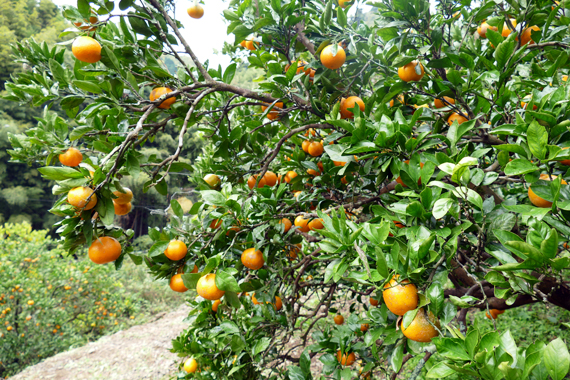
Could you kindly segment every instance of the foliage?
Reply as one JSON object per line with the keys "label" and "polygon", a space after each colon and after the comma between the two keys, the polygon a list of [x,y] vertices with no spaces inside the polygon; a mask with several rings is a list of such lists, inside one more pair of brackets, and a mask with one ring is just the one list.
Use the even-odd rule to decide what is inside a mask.
{"label": "foliage", "polygon": [[[225,49],[236,61],[224,70],[201,64],[180,32],[181,22],[173,19],[174,5],[165,0],[122,1],[117,12],[113,3],[81,1],[63,11],[66,18],[77,23],[96,11],[101,20],[91,33],[103,47],[100,63],[65,62],[63,47],[44,49],[30,41],[17,44],[17,58],[42,75],[23,72],[7,85],[5,99],[37,105],[51,102],[60,105],[75,125],[46,112],[32,131],[10,137],[14,161],[46,163],[39,171],[55,183],[60,199],[50,211],[65,218],[58,225],[64,249],[74,254],[103,234],[119,239],[124,249],[114,265],[119,269],[125,258],[146,266],[158,280],[181,276],[186,287],[194,290],[202,277],[215,272],[215,290],[201,293],[210,299],[220,290],[226,292],[215,314],[210,300],[196,298],[188,329],[173,343],[173,351],[197,359],[201,371],[189,376],[204,379],[311,379],[310,364],[318,359],[324,367],[318,378],[349,379],[357,376],[357,366],[339,364],[356,352],[363,372],[395,379],[408,362],[416,364],[408,378],[459,376],[487,379],[560,379],[567,375],[570,363],[567,347],[561,338],[543,337],[544,342],[515,342],[512,332],[492,330],[467,320],[468,310],[507,310],[534,303],[570,309],[570,289],[566,282],[570,254],[563,242],[570,240],[570,189],[564,180],[570,161],[568,86],[568,24],[565,2],[555,5],[548,1],[470,2],[439,1],[432,11],[428,1],[383,0],[375,3],[376,17],[349,19],[347,10],[334,1],[232,1],[224,14],[236,44]],[[169,226],[149,229],[152,246],[140,255],[128,243],[134,233],[114,225],[113,191],[120,190],[128,177],[145,178],[141,191],[153,189],[171,201]],[[414,284],[419,296],[405,296],[413,307],[396,317],[381,300],[384,285],[396,275]],[[200,189],[200,198],[185,210],[175,198],[168,179],[178,173],[192,173],[191,182]],[[93,211],[78,210],[65,201],[68,190],[77,186],[92,186],[98,201]],[[231,85],[244,51],[251,67],[263,72],[255,90]],[[193,166],[183,158],[190,129],[199,128],[209,143]],[[84,162],[76,169],[57,165],[57,155],[74,144],[84,152]],[[265,264],[260,270],[246,270],[239,259],[243,251],[254,247],[262,251]],[[172,238],[187,242],[188,255],[175,263],[163,254]],[[325,68],[318,55],[330,44],[329,68],[347,50],[347,60],[338,71]],[[168,154],[149,154],[149,143],[168,140]],[[322,219],[323,229],[306,230],[299,219]],[[275,186],[263,186],[268,169],[283,176]],[[173,89],[158,99],[146,100],[156,86]],[[347,109],[344,98],[352,95],[363,99],[362,106]],[[416,331],[421,324],[430,335],[403,336],[402,330]],[[285,232],[282,217],[297,221],[298,227]],[[221,187],[203,180],[208,173],[221,177]],[[310,139],[325,151],[303,149],[303,141]],[[332,315],[344,312],[346,324],[333,325]],[[164,59],[165,54],[177,59],[176,75]],[[427,309],[434,317],[423,321],[419,308]],[[191,66],[178,54],[182,50],[193,59]],[[442,99],[452,99],[439,108],[431,108]],[[373,308],[370,297],[382,304]]]}
{"label": "foliage", "polygon": [[95,265],[86,258],[61,258],[65,253],[57,242],[46,236],[47,230],[32,230],[28,223],[16,224],[6,224],[0,227],[0,375],[4,376],[17,373],[27,366],[74,346],[80,345],[104,335],[144,321],[144,316],[150,312],[164,311],[177,297],[164,298],[163,288],[149,287],[137,272],[127,268],[129,281],[109,267]]}

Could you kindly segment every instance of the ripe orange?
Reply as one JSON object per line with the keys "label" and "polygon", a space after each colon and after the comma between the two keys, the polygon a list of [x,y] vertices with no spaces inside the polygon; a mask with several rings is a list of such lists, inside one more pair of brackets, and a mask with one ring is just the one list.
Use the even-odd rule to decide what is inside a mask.
{"label": "ripe orange", "polygon": [[360,330],[361,332],[365,332],[368,331],[369,327],[369,324],[361,324]]}
{"label": "ripe orange", "polygon": [[[308,64],[308,62],[299,60],[298,62],[297,60],[297,67],[296,74],[298,74],[302,71],[303,71],[305,75],[309,75],[311,79],[315,77],[314,76],[316,72],[314,69],[306,68],[307,69],[303,68]],[[287,64],[285,67],[285,72],[289,71],[290,65],[291,64]]]}
{"label": "ripe orange", "polygon": [[435,317],[431,311],[428,314],[426,318],[426,313],[423,308],[419,309],[416,316],[408,328],[404,328],[402,324],[402,333],[408,338],[414,341],[421,342],[430,342],[434,337],[438,336],[438,332],[432,324],[439,328],[440,326],[439,321]]}
{"label": "ripe orange", "polygon": [[196,290],[199,295],[204,298],[213,301],[221,298],[225,293],[225,291],[219,290],[215,283],[215,274],[210,273],[200,278],[198,281]]}
{"label": "ripe orange", "polygon": [[[395,180],[404,187],[408,187],[408,186],[404,184],[403,179],[402,181],[401,176],[400,176]],[[418,185],[421,185],[421,179],[422,178],[418,179]],[[424,164],[420,162],[420,168],[423,168],[424,166]],[[409,160],[406,160],[405,163],[409,165]],[[404,226],[400,227],[401,228]]]}
{"label": "ripe orange", "polygon": [[188,358],[184,364],[184,370],[188,373],[193,373],[197,371],[198,365],[197,361],[193,358]]}
{"label": "ripe orange", "polygon": [[282,306],[282,301],[280,297],[278,296],[276,296],[275,299],[275,304],[273,304],[274,309],[277,311],[281,310]]}
{"label": "ripe orange", "polygon": [[251,248],[244,250],[241,256],[241,261],[244,266],[248,268],[253,270],[257,270],[263,267],[264,263],[263,254],[260,250],[256,250],[255,248]]}
{"label": "ripe orange", "polygon": [[217,229],[222,225],[223,221],[220,219],[213,219],[209,226],[210,229]]}
{"label": "ripe orange", "polygon": [[[434,107],[437,108],[441,108],[449,106],[440,99],[435,99],[434,102]],[[453,105],[454,103],[455,105],[455,100],[452,98],[446,96],[442,97],[449,103]]]}
{"label": "ripe orange", "polygon": [[534,25],[534,26],[529,27],[524,30],[521,37],[521,46],[523,46],[529,43],[532,45],[536,42],[532,40],[531,34],[531,31],[540,31],[540,29],[538,26]]}
{"label": "ripe orange", "polygon": [[263,178],[265,181],[266,185],[272,187],[277,184],[277,180],[278,180],[277,176],[274,172],[268,171],[267,171],[263,177]]}
{"label": "ripe orange", "polygon": [[343,325],[344,323],[344,317],[342,315],[338,314],[334,317],[334,323],[337,325]]}
{"label": "ripe orange", "polygon": [[313,169],[309,169],[307,170],[307,174],[308,174],[312,176],[319,176],[320,174],[320,173]]}
{"label": "ripe orange", "polygon": [[218,309],[219,304],[220,306],[221,300],[218,300],[214,301],[214,302],[212,306],[212,311],[215,313],[217,313]]}
{"label": "ripe orange", "polygon": [[340,113],[342,119],[352,119],[354,116],[353,112],[349,110],[353,108],[357,105],[362,113],[365,109],[365,105],[361,98],[354,96],[349,97],[341,100],[340,107]]}
{"label": "ripe orange", "polygon": [[[283,102],[276,102],[272,109],[266,116],[268,119],[273,120],[277,119],[279,116],[279,111],[275,110],[277,108],[282,109],[285,107],[284,106]],[[263,105],[261,108],[262,112],[266,112],[265,111],[268,107],[269,106]]]}
{"label": "ripe orange", "polygon": [[290,183],[296,176],[297,178],[297,173],[294,171],[288,171],[284,177],[284,179],[286,183]]}
{"label": "ripe orange", "polygon": [[348,7],[349,4],[347,3],[352,3],[353,0],[339,0],[338,3],[339,1],[339,6],[344,9],[344,8]]}
{"label": "ripe orange", "polygon": [[345,166],[346,164],[346,162],[338,161],[333,161],[333,164],[336,166]]}
{"label": "ripe orange", "polygon": [[[534,205],[541,208],[551,208],[553,203],[542,198],[535,194],[532,190],[530,186],[529,185],[528,195],[531,202]],[[542,173],[539,178],[541,180],[548,181],[552,181],[550,180],[554,179],[558,177],[556,175],[552,175],[552,179],[547,173]],[[563,180],[560,182],[566,186],[567,182]]]}
{"label": "ripe orange", "polygon": [[394,314],[402,316],[407,312],[416,308],[418,304],[418,295],[416,286],[407,280],[402,281],[401,284],[398,284],[399,275],[395,275],[384,287],[383,298],[389,310]]}
{"label": "ripe orange", "polygon": [[[398,75],[400,79],[406,82],[417,81],[421,80],[424,75],[424,69],[422,65],[416,60],[398,68]],[[419,63],[421,74],[417,74],[416,67]]]}
{"label": "ripe orange", "polygon": [[128,214],[131,210],[132,209],[132,205],[130,202],[125,204],[118,204],[114,199],[113,202],[115,214],[116,215],[120,216]]}
{"label": "ripe orange", "polygon": [[455,120],[460,125],[465,122],[469,120],[468,119],[454,112],[448,118],[448,124],[451,126]]}
{"label": "ripe orange", "polygon": [[310,231],[310,229],[308,225],[309,220],[308,219],[304,219],[302,216],[298,216],[295,218],[294,225],[298,227],[300,231],[305,232],[305,233]]}
{"label": "ripe orange", "polygon": [[287,233],[290,229],[292,227],[292,223],[288,218],[284,218],[278,223],[284,225],[284,233]]}
{"label": "ripe orange", "polygon": [[[256,183],[258,175],[254,175],[249,177],[247,183],[249,188],[252,189],[253,189]],[[257,185],[258,188],[263,188],[266,184],[265,178],[262,177],[259,181]]]}
{"label": "ripe orange", "polygon": [[240,43],[240,45],[244,48],[246,48],[246,40],[242,40]]}
{"label": "ripe orange", "polygon": [[315,157],[319,156],[323,154],[324,150],[323,144],[320,142],[313,142],[309,145],[308,149],[308,153],[312,156]]}
{"label": "ripe orange", "polygon": [[[171,92],[172,92],[172,90],[166,87],[158,87],[154,89],[153,89],[149,97],[150,101],[154,101],[161,97],[162,96]],[[158,107],[158,108],[165,109],[169,109],[172,104],[176,102],[176,97],[171,97],[169,98],[164,100]]]}
{"label": "ripe orange", "polygon": [[[509,36],[511,32],[511,31],[508,26],[507,23],[504,23],[502,31],[502,36],[505,38]],[[516,19],[510,19],[510,21],[514,28],[517,24]]]}
{"label": "ripe orange", "polygon": [[[526,97],[522,100],[526,100],[526,102],[525,101],[521,101],[521,107],[524,109],[526,109],[527,105],[527,102],[529,102],[531,101],[531,97]],[[533,110],[537,110],[538,108],[536,104],[533,104]]]}
{"label": "ripe orange", "polygon": [[245,46],[248,50],[252,51],[256,50],[255,40],[254,42],[253,38],[251,38],[246,41]]}
{"label": "ripe orange", "polygon": [[182,279],[182,274],[178,273],[171,277],[169,285],[170,285],[170,287],[173,291],[182,293],[187,291],[188,290],[185,286]]}
{"label": "ripe orange", "polygon": [[379,301],[371,297],[369,300],[370,304],[373,306],[377,306],[379,303]]}
{"label": "ripe orange", "polygon": [[338,350],[337,353],[337,360],[341,365],[345,366],[349,366],[353,364],[356,360],[355,355],[354,353],[342,354],[340,350]]}
{"label": "ripe orange", "polygon": [[113,192],[113,195],[118,197],[112,200],[117,204],[126,204],[131,202],[133,198],[133,194],[131,190],[128,188],[124,187],[125,192],[124,193],[117,190]]}
{"label": "ripe orange", "polygon": [[[498,317],[498,315],[502,314],[506,311],[502,310],[494,309],[490,309],[488,313],[487,311],[485,314],[488,319],[497,319]],[[489,314],[490,312],[490,316]]]}
{"label": "ripe orange", "polygon": [[221,182],[220,178],[215,174],[208,174],[204,177],[204,181],[208,184],[211,189],[216,189],[220,186]]}
{"label": "ripe orange", "polygon": [[114,238],[106,236],[102,236],[95,240],[88,249],[88,253],[89,257],[94,263],[99,264],[105,264],[116,260],[120,256],[121,252],[121,246],[119,242]]}
{"label": "ripe orange", "polygon": [[196,4],[191,5],[187,10],[188,15],[193,18],[195,19],[199,19],[203,16],[204,12],[204,11],[203,7],[199,4],[195,3]]}
{"label": "ripe orange", "polygon": [[81,152],[77,149],[72,147],[73,148],[70,148],[65,152],[59,155],[59,160],[64,166],[75,167],[79,165],[82,161],[83,156],[82,156]]}
{"label": "ripe orange", "polygon": [[303,140],[302,145],[302,150],[306,153],[308,153],[309,146],[311,145],[312,141],[310,140]]}
{"label": "ripe orange", "polygon": [[102,48],[99,42],[92,38],[88,36],[81,36],[76,38],[72,45],[72,52],[76,59],[83,62],[90,63],[94,63],[98,62],[101,58],[101,52]]}
{"label": "ripe orange", "polygon": [[486,34],[489,29],[494,31],[498,31],[498,28],[494,26],[490,26],[487,22],[483,22],[477,29],[477,31],[480,37],[482,38],[486,38]]}
{"label": "ripe orange", "polygon": [[[97,203],[97,197],[93,190],[89,187],[83,186],[85,187],[78,187],[71,189],[68,193],[67,201],[73,206],[77,208],[84,208],[84,210],[89,210],[94,208]],[[87,204],[87,199],[90,195],[92,197]]]}
{"label": "ripe orange", "polygon": [[308,224],[309,229],[312,230],[323,229],[324,227],[323,223],[321,218],[317,218],[310,221]]}
{"label": "ripe orange", "polygon": [[346,55],[345,51],[341,46],[337,46],[337,50],[336,55],[333,55],[333,50],[332,52],[333,45],[329,45],[321,51],[320,57],[321,63],[327,68],[334,70],[339,68],[345,63],[346,59]]}
{"label": "ripe orange", "polygon": [[168,245],[164,253],[167,258],[173,261],[178,261],[185,257],[187,253],[187,248],[186,244],[182,241],[178,240],[171,240]]}
{"label": "ripe orange", "polygon": [[298,255],[301,251],[302,245],[303,244],[299,243],[294,245],[293,245],[289,251],[288,256],[289,260],[293,260],[297,259]]}

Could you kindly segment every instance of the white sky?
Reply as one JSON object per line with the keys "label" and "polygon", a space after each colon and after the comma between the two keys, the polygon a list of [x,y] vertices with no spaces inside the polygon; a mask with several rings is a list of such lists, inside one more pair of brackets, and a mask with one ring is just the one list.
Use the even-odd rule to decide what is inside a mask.
{"label": "white sky", "polygon": [[[185,0],[183,1],[177,1],[176,13],[176,17],[184,26],[181,30],[181,32],[193,51],[202,62],[209,58],[211,67],[217,67],[219,63],[225,68],[230,62],[229,57],[219,54],[214,53],[215,50],[221,52],[224,42],[233,43],[235,39],[233,35],[227,35],[227,25],[222,14],[223,10],[227,9],[228,4],[221,0],[206,0],[203,6],[205,11],[204,16],[200,19],[194,19],[188,16],[186,10],[194,0]],[[52,0],[57,6],[68,5],[76,6],[76,0]],[[366,11],[372,7],[365,5],[359,5]],[[349,14],[353,15],[356,7],[353,6]],[[118,2],[116,2],[117,6],[115,12],[121,12],[118,8]],[[179,50],[184,50],[181,46]]]}

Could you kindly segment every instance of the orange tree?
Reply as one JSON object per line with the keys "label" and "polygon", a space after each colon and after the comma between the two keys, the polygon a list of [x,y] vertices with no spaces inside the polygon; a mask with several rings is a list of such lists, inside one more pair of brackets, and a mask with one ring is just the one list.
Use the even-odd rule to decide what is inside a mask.
{"label": "orange tree", "polygon": [[[73,253],[90,246],[102,262],[114,261],[118,268],[125,257],[144,264],[157,279],[166,279],[174,291],[198,290],[187,328],[173,343],[173,351],[185,359],[186,376],[204,379],[311,378],[311,363],[321,362],[319,378],[396,377],[404,368],[409,378],[459,376],[488,379],[516,378],[561,379],[568,373],[569,353],[562,339],[552,337],[518,348],[509,329],[496,330],[501,311],[535,303],[570,309],[570,290],[565,280],[570,254],[562,244],[570,239],[570,190],[564,180],[570,160],[568,93],[568,19],[565,1],[441,1],[431,6],[426,0],[384,0],[373,3],[376,12],[369,23],[349,17],[352,2],[255,0],[231,1],[223,15],[236,42],[223,50],[236,61],[223,70],[199,61],[179,29],[193,19],[174,20],[175,3],[163,0],[81,1],[63,12],[82,32],[72,43],[74,66],[64,64],[65,49],[23,42],[14,47],[15,58],[31,67],[6,84],[6,99],[38,105],[59,103],[76,126],[47,112],[26,135],[11,136],[13,160],[44,163],[43,176],[57,182],[54,192],[62,195],[51,211],[64,217],[58,225],[64,248]],[[170,226],[149,231],[153,244],[143,257],[134,254],[128,240],[132,234],[113,225],[121,177],[149,175],[144,190],[154,187],[161,195],[170,196],[165,177],[183,171],[200,191],[200,199],[187,213],[172,199]],[[186,132],[197,124],[209,144],[194,167],[178,162]],[[167,158],[140,154],[141,146],[161,136],[167,124],[176,127],[178,144]],[[255,91],[231,85],[239,59],[264,72]],[[60,166],[56,158],[73,146],[84,155],[78,166]],[[489,332],[470,321],[468,311],[486,311],[496,328]],[[167,55],[179,62],[176,75],[165,69],[162,58]],[[209,10],[193,1],[190,15],[195,18]]]}

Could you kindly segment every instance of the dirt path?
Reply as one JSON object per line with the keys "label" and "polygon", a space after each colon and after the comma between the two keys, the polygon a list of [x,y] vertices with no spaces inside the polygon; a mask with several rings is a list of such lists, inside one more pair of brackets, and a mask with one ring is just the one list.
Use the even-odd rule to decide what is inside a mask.
{"label": "dirt path", "polygon": [[166,314],[151,322],[128,329],[102,338],[85,346],[55,355],[36,365],[30,367],[10,379],[15,380],[110,380],[139,380],[146,379],[161,380],[167,378],[175,373],[178,360],[177,355],[170,353],[172,339],[176,337],[188,324],[182,322],[183,318],[188,315],[189,310],[188,306],[182,306],[176,311]]}

